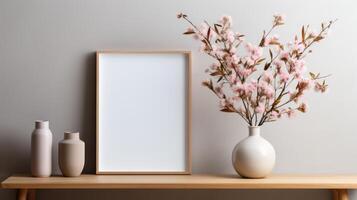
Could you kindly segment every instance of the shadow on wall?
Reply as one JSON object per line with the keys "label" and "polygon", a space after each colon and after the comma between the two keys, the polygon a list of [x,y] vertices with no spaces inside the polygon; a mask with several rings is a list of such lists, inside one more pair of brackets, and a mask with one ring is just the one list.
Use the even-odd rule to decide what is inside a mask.
{"label": "shadow on wall", "polygon": [[[0,143],[1,150],[0,153],[0,181],[2,181],[9,176],[13,174],[20,173],[30,173],[30,151],[28,151],[30,143],[21,143],[21,141],[29,141],[27,140],[23,140],[19,141],[18,137],[19,133],[17,130],[4,127],[2,127],[0,131],[0,135],[7,135],[6,140],[1,138]],[[1,199],[15,199],[15,193],[10,190],[0,190]],[[28,135],[28,139],[30,139],[30,135]]]}
{"label": "shadow on wall", "polygon": [[84,72],[85,76],[84,81],[84,90],[82,102],[83,102],[83,110],[81,119],[82,119],[80,130],[81,130],[81,138],[85,143],[85,165],[83,173],[95,173],[96,169],[96,53],[94,52],[88,54],[85,59]]}

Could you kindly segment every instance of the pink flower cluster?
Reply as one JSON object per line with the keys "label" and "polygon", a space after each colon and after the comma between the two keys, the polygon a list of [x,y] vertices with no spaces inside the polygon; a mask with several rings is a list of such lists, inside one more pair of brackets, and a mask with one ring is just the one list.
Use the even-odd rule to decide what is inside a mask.
{"label": "pink flower cluster", "polygon": [[[284,116],[291,117],[295,116],[296,111],[307,112],[307,103],[302,101],[305,94],[313,85],[316,92],[324,92],[328,89],[325,80],[326,76],[320,76],[320,72],[316,74],[311,72],[307,73],[307,67],[304,58],[311,53],[310,49],[312,45],[324,39],[333,22],[326,23],[321,24],[321,29],[318,33],[309,30],[308,26],[302,27],[300,36],[295,36],[293,42],[282,43],[277,35],[270,36],[274,29],[286,23],[284,15],[274,15],[272,27],[267,31],[265,31],[259,43],[255,45],[244,40],[244,35],[232,30],[232,17],[228,16],[223,16],[217,23],[211,24],[206,22],[198,26],[194,24],[189,20],[187,15],[180,13],[177,17],[186,20],[191,26],[186,30],[185,35],[190,35],[201,42],[201,51],[212,57],[216,60],[206,71],[216,81],[209,80],[202,83],[216,94],[220,101],[220,105],[221,111],[237,113],[250,125],[260,126],[266,122],[272,122]],[[243,51],[238,50],[243,46]]]}

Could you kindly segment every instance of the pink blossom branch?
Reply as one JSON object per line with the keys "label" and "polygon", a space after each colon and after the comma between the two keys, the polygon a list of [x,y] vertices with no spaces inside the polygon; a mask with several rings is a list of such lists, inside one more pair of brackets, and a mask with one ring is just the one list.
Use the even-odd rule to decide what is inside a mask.
{"label": "pink blossom branch", "polygon": [[[322,92],[326,91],[327,85],[324,79],[328,77],[314,74],[310,72],[310,79],[305,79],[303,73],[306,67],[303,58],[307,55],[306,52],[311,53],[310,47],[314,44],[325,38],[326,33],[330,28],[334,21],[330,21],[328,25],[323,24],[319,33],[308,32],[308,26],[303,26],[301,33],[301,41],[296,35],[294,42],[283,45],[276,36],[269,36],[276,27],[285,24],[284,16],[279,15],[275,15],[272,27],[268,31],[264,31],[260,43],[256,46],[247,42],[244,42],[247,54],[242,54],[237,52],[239,47],[243,44],[243,35],[235,33],[231,30],[232,19],[228,16],[223,16],[220,22],[212,25],[205,21],[201,28],[198,27],[188,19],[187,15],[180,13],[177,18],[182,18],[189,23],[191,27],[184,34],[193,36],[202,42],[202,51],[219,62],[206,71],[217,80],[218,86],[213,86],[212,80],[203,84],[214,92],[221,101],[223,107],[220,111],[227,112],[236,112],[250,125],[256,125],[260,126],[267,122],[271,122],[275,121],[283,115],[292,116],[295,109],[306,113],[306,104],[302,103],[294,109],[290,107],[287,109],[283,107],[293,102],[297,103],[299,99],[304,95],[304,91],[308,89],[311,80],[315,85],[315,90]],[[269,49],[270,62],[263,55],[263,49]],[[273,54],[271,46],[277,47],[279,51]],[[289,88],[294,81],[297,81],[296,88]],[[258,79],[255,80],[252,75],[259,72]],[[287,94],[290,94],[290,98],[286,99]],[[264,65],[263,69],[258,66]]]}

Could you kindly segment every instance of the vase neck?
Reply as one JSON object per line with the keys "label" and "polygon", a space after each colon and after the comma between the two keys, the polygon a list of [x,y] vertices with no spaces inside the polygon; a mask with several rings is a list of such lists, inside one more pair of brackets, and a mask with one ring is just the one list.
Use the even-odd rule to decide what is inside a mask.
{"label": "vase neck", "polygon": [[64,139],[79,139],[79,132],[65,132],[64,135]]}
{"label": "vase neck", "polygon": [[48,129],[49,127],[49,121],[43,120],[36,120],[35,123],[35,128],[38,129]]}
{"label": "vase neck", "polygon": [[258,126],[249,126],[249,136],[260,136],[260,127]]}

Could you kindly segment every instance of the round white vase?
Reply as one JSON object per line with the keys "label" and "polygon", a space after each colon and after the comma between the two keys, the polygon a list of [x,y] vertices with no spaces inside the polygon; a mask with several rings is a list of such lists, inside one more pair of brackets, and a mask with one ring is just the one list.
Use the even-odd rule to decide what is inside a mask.
{"label": "round white vase", "polygon": [[33,176],[38,177],[48,177],[51,175],[52,165],[52,133],[50,129],[49,128],[49,121],[37,120],[35,123],[35,129],[32,133],[31,140],[31,172]]}
{"label": "round white vase", "polygon": [[64,135],[64,139],[58,143],[58,156],[59,166],[63,176],[72,177],[78,176],[81,174],[84,167],[85,161],[85,144],[81,139],[80,141],[79,132],[65,132]]}
{"label": "round white vase", "polygon": [[275,151],[272,145],[266,140],[260,136],[260,126],[249,126],[249,136],[237,144],[234,149],[232,155],[232,159],[233,165],[238,174],[246,178],[263,178],[270,174],[275,164]]}

